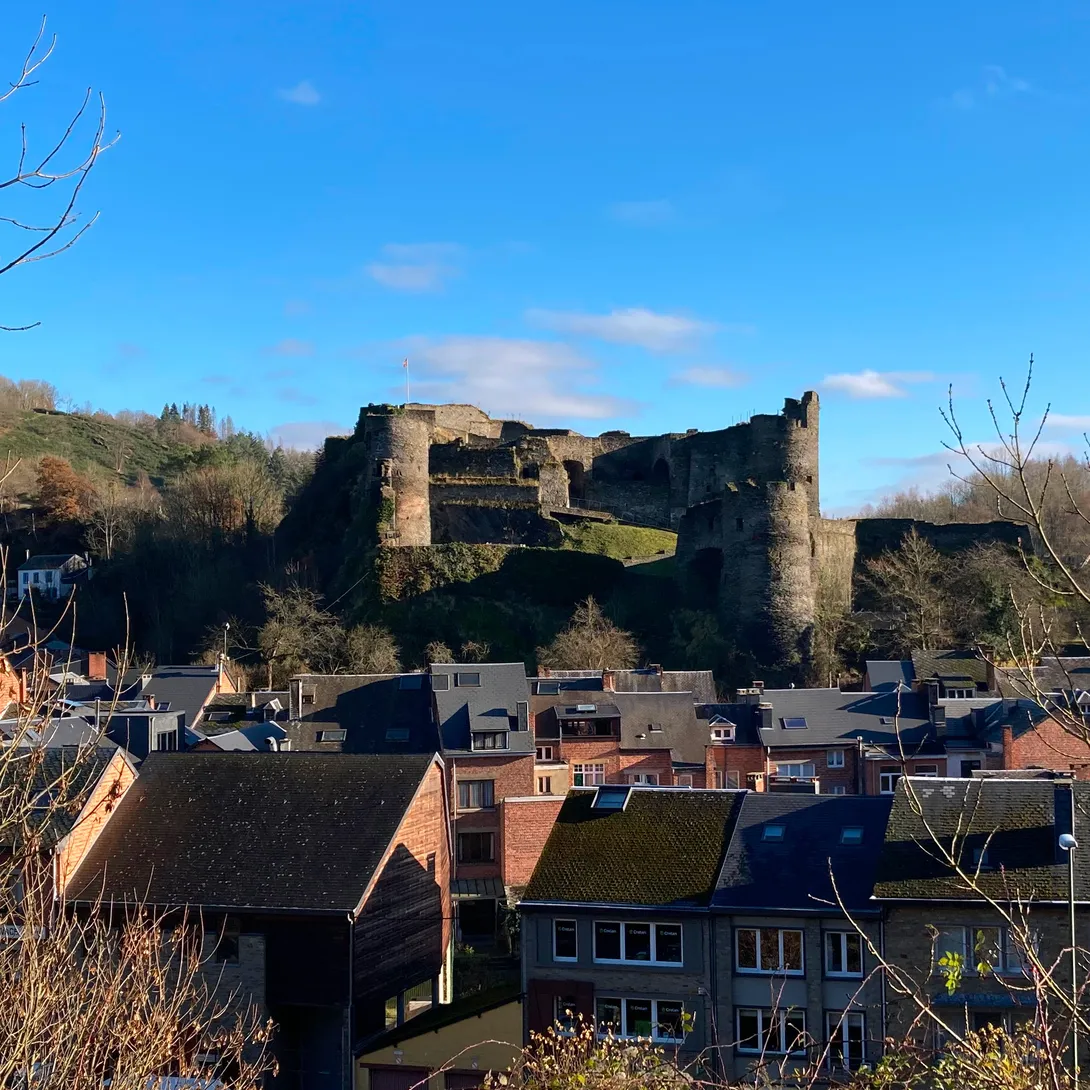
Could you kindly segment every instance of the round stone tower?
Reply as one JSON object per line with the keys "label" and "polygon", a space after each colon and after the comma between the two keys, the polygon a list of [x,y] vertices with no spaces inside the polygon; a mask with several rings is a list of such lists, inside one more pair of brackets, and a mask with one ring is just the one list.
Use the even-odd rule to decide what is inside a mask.
{"label": "round stone tower", "polygon": [[380,544],[408,546],[431,545],[431,526],[429,484],[429,455],[434,426],[433,415],[430,411],[391,406],[369,406],[361,412],[360,427],[368,452],[368,462],[378,510],[377,527]]}

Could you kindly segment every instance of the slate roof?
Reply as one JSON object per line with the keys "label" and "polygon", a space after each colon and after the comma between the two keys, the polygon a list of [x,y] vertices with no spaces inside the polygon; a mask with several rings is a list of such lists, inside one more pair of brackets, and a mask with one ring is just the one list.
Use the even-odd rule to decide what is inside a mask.
{"label": "slate roof", "polygon": [[968,677],[976,683],[986,683],[988,679],[988,663],[975,652],[963,650],[913,650],[911,656],[916,680],[921,681],[949,676]]}
{"label": "slate roof", "polygon": [[866,660],[866,678],[872,690],[876,692],[894,691],[899,688],[911,689],[915,676],[912,659],[902,660]]}
{"label": "slate roof", "polygon": [[[880,745],[900,744],[914,748],[933,736],[926,698],[919,694],[890,692],[876,693],[841,692],[838,688],[766,690],[762,699],[772,705],[773,727],[760,730],[760,743],[773,748],[799,747],[847,744],[862,736],[864,743]],[[782,721],[786,718],[805,718],[807,727],[798,729],[783,728]]]}
{"label": "slate roof", "polygon": [[615,692],[611,698],[621,712],[620,750],[669,749],[673,760],[680,763],[703,764],[705,759],[705,747],[709,740],[708,724],[698,721],[691,693],[629,693]]}
{"label": "slate roof", "polygon": [[172,666],[155,667],[147,684],[139,691],[143,698],[155,697],[156,707],[169,703],[169,711],[184,711],[186,716],[185,725],[192,728],[198,724],[202,711],[214,694],[218,679],[218,666]]}
{"label": "slate roof", "polygon": [[[449,680],[447,690],[437,688],[433,679],[432,688],[439,727],[442,752],[467,753],[471,751],[471,731],[510,730],[507,750],[485,751],[491,755],[534,753],[534,734],[532,730],[517,730],[518,703],[525,703],[529,714],[530,687],[524,663],[430,664],[431,678],[445,675]],[[457,673],[478,673],[480,678],[480,686],[457,686],[454,679]]]}
{"label": "slate roof", "polygon": [[365,755],[188,753],[152,754],[68,886],[72,900],[144,901],[158,906],[190,906],[348,913],[355,909],[434,757]]}
{"label": "slate roof", "polygon": [[625,810],[601,811],[591,809],[596,790],[573,789],[565,800],[523,896],[523,902],[555,902],[577,904],[610,904],[673,907],[704,907],[709,903],[733,826],[745,792],[663,789],[632,787]]}
{"label": "slate roof", "polygon": [[43,554],[31,557],[18,566],[18,571],[53,569],[62,567],[74,558],[82,562],[82,557],[74,553],[66,553],[64,554]]}
{"label": "slate roof", "polygon": [[1090,690],[1090,657],[1047,657],[1031,669],[1017,666],[997,669],[997,681],[1004,695],[1015,696],[1031,695],[1036,691],[1035,686],[1043,693],[1058,693],[1067,690]]}
{"label": "slate roof", "polygon": [[[432,754],[439,749],[439,738],[433,722],[427,674],[406,674],[332,675],[299,675],[295,680],[315,693],[313,703],[292,708],[294,719],[284,725],[293,750],[391,754],[404,753]],[[344,741],[319,741],[319,731],[345,730]]]}
{"label": "slate roof", "polygon": [[[671,671],[652,666],[643,668],[611,670],[613,690],[619,692],[691,692],[694,703],[708,703],[717,700],[717,691],[712,670]],[[537,693],[536,681],[561,681],[561,689],[576,688],[588,691],[602,688],[603,670],[560,670],[550,669],[547,678],[532,678]]]}
{"label": "slate roof", "polygon": [[[903,779],[898,785],[877,872],[874,894],[876,898],[978,900],[980,896],[939,859],[928,826],[949,850],[956,842],[964,870],[973,870],[974,851],[986,848],[989,869],[980,871],[978,882],[984,893],[998,900],[1029,899],[1063,902],[1068,897],[1068,860],[1057,844],[1059,835],[1070,830],[1070,809],[1073,788],[1076,808],[1075,834],[1084,843],[1090,840],[1090,783],[1051,780],[984,777],[967,779]],[[1077,900],[1090,901],[1090,866],[1085,849],[1075,852]],[[918,813],[908,787],[912,787],[923,814]]]}
{"label": "slate roof", "polygon": [[[875,910],[870,899],[877,860],[881,852],[892,799],[875,797],[802,795],[747,792],[726,853],[713,901],[714,907],[742,911],[762,909],[839,912],[830,872],[830,864],[841,900],[851,912]],[[786,828],[781,842],[763,840],[765,824],[781,824]],[[844,827],[863,828],[863,841],[858,844],[841,844]]]}
{"label": "slate roof", "polygon": [[200,740],[209,742],[224,752],[251,752],[256,751],[275,752],[279,749],[277,745],[270,745],[269,738],[278,744],[286,737],[286,731],[283,725],[273,722],[257,722],[243,725],[239,728],[222,731],[212,735],[207,734]]}

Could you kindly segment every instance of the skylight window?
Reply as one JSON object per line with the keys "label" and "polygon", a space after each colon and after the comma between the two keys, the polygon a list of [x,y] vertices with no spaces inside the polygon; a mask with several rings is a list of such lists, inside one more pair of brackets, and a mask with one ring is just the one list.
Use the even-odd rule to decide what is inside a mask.
{"label": "skylight window", "polygon": [[763,829],[762,839],[767,842],[783,842],[785,834],[785,826],[781,824],[766,824]]}
{"label": "skylight window", "polygon": [[455,674],[455,685],[458,687],[479,687],[481,683],[480,672],[459,672]]}
{"label": "skylight window", "polygon": [[385,736],[387,741],[408,741],[410,732],[408,727],[391,727],[386,729]]}
{"label": "skylight window", "polygon": [[450,689],[450,675],[446,674],[432,674],[431,679],[431,686],[434,691],[446,691]]}
{"label": "skylight window", "polygon": [[805,717],[797,716],[795,717],[785,717],[781,718],[781,724],[784,729],[807,729],[807,722]]}
{"label": "skylight window", "polygon": [[346,737],[346,729],[326,729],[316,731],[316,742],[343,742]]}
{"label": "skylight window", "polygon": [[592,810],[619,811],[624,810],[630,797],[631,789],[630,785],[603,785],[598,787],[592,805]]}
{"label": "skylight window", "polygon": [[552,680],[537,682],[537,695],[558,695],[560,691],[560,685],[559,681]]}
{"label": "skylight window", "polygon": [[856,826],[844,826],[841,831],[840,843],[843,845],[858,845],[862,843],[864,831],[862,827]]}

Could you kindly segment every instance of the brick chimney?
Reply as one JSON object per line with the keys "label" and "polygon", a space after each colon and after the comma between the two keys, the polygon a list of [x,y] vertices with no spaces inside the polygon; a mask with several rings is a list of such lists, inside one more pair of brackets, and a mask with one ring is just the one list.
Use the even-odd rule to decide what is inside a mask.
{"label": "brick chimney", "polygon": [[615,692],[615,672],[611,670],[603,670],[602,679],[602,686],[604,691],[611,692]]}
{"label": "brick chimney", "polygon": [[1002,768],[1006,769],[1010,769],[1014,767],[1013,763],[1014,759],[1013,748],[1013,732],[1012,725],[1008,722],[1004,722],[1002,729],[1002,744],[1003,748],[1002,761]]}
{"label": "brick chimney", "polygon": [[105,652],[88,652],[87,657],[86,677],[91,681],[105,681],[107,678],[107,661]]}

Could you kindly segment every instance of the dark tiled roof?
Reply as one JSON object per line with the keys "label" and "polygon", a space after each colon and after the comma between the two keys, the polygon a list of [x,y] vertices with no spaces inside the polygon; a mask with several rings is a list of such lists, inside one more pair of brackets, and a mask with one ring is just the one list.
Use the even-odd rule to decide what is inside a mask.
{"label": "dark tiled roof", "polygon": [[353,912],[434,758],[311,754],[189,754],[152,754],[69,885],[71,899],[142,900],[154,905]]}
{"label": "dark tiled roof", "polygon": [[913,650],[911,657],[916,680],[923,681],[932,678],[941,678],[950,676],[971,678],[974,682],[988,682],[988,662],[972,651],[963,650]]}
{"label": "dark tiled roof", "polygon": [[39,570],[49,568],[60,568],[73,559],[83,561],[79,554],[67,553],[65,554],[43,554],[31,557],[19,565],[18,571],[29,570]]}
{"label": "dark tiled roof", "polygon": [[[864,693],[842,692],[838,689],[788,689],[764,691],[763,700],[772,705],[773,727],[760,730],[760,743],[772,747],[800,747],[845,744],[862,736],[864,743],[880,745],[900,744],[913,748],[932,735],[926,698],[914,693]],[[783,720],[788,718],[805,718],[806,727],[799,729],[784,728]]]}
{"label": "dark tiled roof", "polygon": [[876,692],[894,691],[899,688],[910,689],[915,676],[912,659],[903,660],[866,660],[866,678],[872,690]]}
{"label": "dark tiled roof", "polygon": [[626,809],[617,812],[591,809],[596,791],[576,789],[568,793],[523,897],[525,901],[686,907],[706,905],[713,891],[728,839],[744,792],[635,788],[631,791]]}
{"label": "dark tiled roof", "polygon": [[[293,751],[335,751],[347,753],[435,753],[439,748],[439,738],[433,722],[426,674],[330,675],[301,675],[295,680],[314,693],[314,702],[292,709],[296,719],[284,725]],[[320,740],[320,733],[340,729],[345,731],[344,742]]]}
{"label": "dark tiled roof", "polygon": [[[987,846],[989,869],[981,871],[977,884],[990,896],[1002,900],[1018,898],[1061,901],[1068,897],[1068,865],[1057,838],[1070,827],[1071,782],[981,777],[969,779],[905,779],[898,786],[876,877],[875,896],[881,898],[935,899],[980,899],[940,858],[928,828],[949,851],[956,842],[962,868],[972,872],[974,852]],[[1081,840],[1090,839],[1090,783],[1075,783],[1076,834]],[[1085,851],[1075,852],[1077,899],[1090,900],[1090,870]]]}
{"label": "dark tiled roof", "polygon": [[205,706],[215,693],[218,676],[218,666],[161,666],[155,668],[148,682],[142,689],[140,695],[146,698],[154,697],[157,707],[168,703],[170,711],[184,711],[186,715],[186,726],[192,727],[196,725]]}
{"label": "dark tiled roof", "polygon": [[1057,693],[1069,690],[1090,690],[1090,657],[1048,657],[1032,668],[1017,666],[997,669],[997,679],[1001,692],[1010,696],[1032,696],[1038,691],[1045,693]]}
{"label": "dark tiled roof", "polygon": [[703,764],[709,736],[707,724],[698,721],[691,693],[629,693],[615,692],[611,698],[620,710],[621,718],[620,748],[624,750],[669,749],[675,761]]}
{"label": "dark tiled roof", "polygon": [[[449,680],[447,690],[433,688],[443,752],[470,752],[471,731],[510,730],[508,753],[532,753],[534,749],[533,730],[516,730],[518,705],[522,701],[529,707],[529,684],[523,663],[474,663],[470,664],[431,664],[430,671],[432,678],[445,675]],[[478,673],[480,678],[480,686],[467,687],[455,685],[455,676],[459,673]]]}
{"label": "dark tiled roof", "polygon": [[[722,908],[838,911],[829,866],[842,902],[851,912],[874,908],[870,900],[876,863],[881,850],[892,799],[854,796],[789,795],[747,792],[725,858],[713,904]],[[841,844],[843,828],[862,827],[863,838],[860,844]],[[784,825],[783,841],[764,840],[764,827],[768,823]]]}

